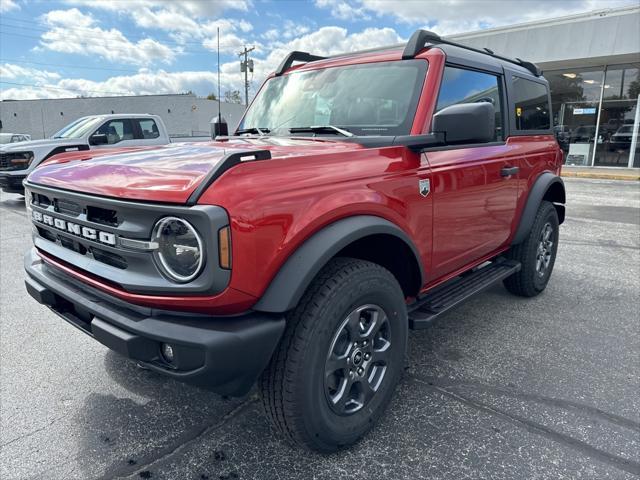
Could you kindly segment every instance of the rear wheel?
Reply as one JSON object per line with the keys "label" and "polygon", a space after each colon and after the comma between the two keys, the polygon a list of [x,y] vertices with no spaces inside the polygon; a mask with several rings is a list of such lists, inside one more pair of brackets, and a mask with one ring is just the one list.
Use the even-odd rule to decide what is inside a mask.
{"label": "rear wheel", "polygon": [[531,229],[527,238],[521,243],[512,247],[507,254],[508,257],[521,263],[522,267],[520,271],[504,280],[505,287],[512,293],[520,296],[529,297],[536,296],[545,289],[551,275],[554,265],[558,246],[559,234],[559,222],[556,209],[551,202],[543,201],[540,206]]}
{"label": "rear wheel", "polygon": [[262,397],[266,412],[277,429],[295,444],[314,450],[329,452],[354,443],[368,431],[382,414],[391,398],[402,371],[406,349],[408,324],[403,292],[392,274],[378,265],[357,259],[338,258],[331,261],[320,273],[287,320],[287,328],[280,345],[261,380]]}

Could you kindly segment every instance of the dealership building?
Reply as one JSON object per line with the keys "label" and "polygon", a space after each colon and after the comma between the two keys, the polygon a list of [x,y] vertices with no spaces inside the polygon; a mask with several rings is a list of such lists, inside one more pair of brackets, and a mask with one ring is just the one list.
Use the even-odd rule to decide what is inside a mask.
{"label": "dealership building", "polygon": [[[28,134],[34,139],[48,138],[70,123],[83,116],[103,114],[142,113],[154,114],[160,116],[165,124],[170,137],[175,138],[211,136],[211,120],[218,115],[218,101],[197,97],[192,94],[158,95],[65,98],[59,99],[5,100],[0,102],[0,132]],[[223,118],[228,122],[230,128],[235,128],[239,122],[245,109],[244,105],[222,102],[220,106]]]}
{"label": "dealership building", "polygon": [[640,96],[640,5],[602,10],[564,17],[450,36],[452,40],[478,48],[488,48],[503,55],[535,62],[543,71],[545,77],[550,83],[555,130],[565,154],[565,164],[570,165],[601,167],[640,167],[640,145],[639,138],[640,111],[638,107]]}

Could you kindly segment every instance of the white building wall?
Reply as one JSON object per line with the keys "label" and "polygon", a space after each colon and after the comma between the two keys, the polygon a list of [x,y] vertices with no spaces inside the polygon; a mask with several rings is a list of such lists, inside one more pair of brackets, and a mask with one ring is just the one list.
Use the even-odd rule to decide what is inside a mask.
{"label": "white building wall", "polygon": [[[60,99],[5,101],[0,102],[0,120],[2,124],[2,132],[31,134],[33,139],[47,138],[79,117],[95,114],[126,113],[146,113],[159,115],[166,125],[171,137],[192,136],[208,136],[210,132],[210,120],[218,114],[218,102],[189,95],[150,95],[144,96],[99,97]],[[228,122],[230,129],[237,126],[245,109],[244,105],[221,103],[222,117]]]}
{"label": "white building wall", "polygon": [[640,5],[613,9],[608,9],[546,20],[449,36],[449,39],[478,48],[488,48],[499,54],[513,58],[519,58],[537,63],[543,70],[631,63],[640,61]]}

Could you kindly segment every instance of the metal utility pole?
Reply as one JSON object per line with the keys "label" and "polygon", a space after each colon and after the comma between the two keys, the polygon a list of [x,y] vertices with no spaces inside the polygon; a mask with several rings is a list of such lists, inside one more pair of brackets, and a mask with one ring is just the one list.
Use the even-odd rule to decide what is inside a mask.
{"label": "metal utility pole", "polygon": [[249,72],[253,73],[254,69],[254,65],[253,60],[248,58],[248,53],[256,49],[253,47],[248,48],[245,46],[243,51],[238,54],[242,58],[244,55],[244,60],[241,60],[241,72],[244,72],[245,80],[244,78],[245,90],[245,103],[248,107],[248,97],[249,85],[248,74]]}

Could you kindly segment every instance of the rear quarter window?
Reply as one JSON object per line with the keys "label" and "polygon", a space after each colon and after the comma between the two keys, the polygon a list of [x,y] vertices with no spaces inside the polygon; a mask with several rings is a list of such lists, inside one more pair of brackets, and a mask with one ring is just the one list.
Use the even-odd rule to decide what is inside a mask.
{"label": "rear quarter window", "polygon": [[514,105],[515,129],[522,131],[537,131],[550,129],[550,122],[551,114],[549,100],[548,88],[545,84],[519,77],[514,76],[512,86]]}

